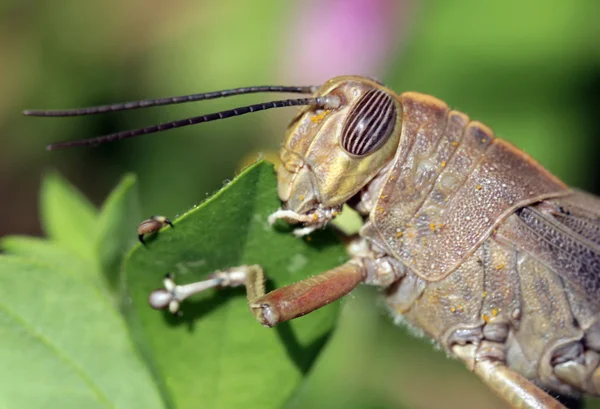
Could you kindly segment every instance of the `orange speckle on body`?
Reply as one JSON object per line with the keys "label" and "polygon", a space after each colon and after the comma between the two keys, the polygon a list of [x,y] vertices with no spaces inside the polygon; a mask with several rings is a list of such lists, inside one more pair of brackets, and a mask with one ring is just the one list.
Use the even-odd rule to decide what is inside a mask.
{"label": "orange speckle on body", "polygon": [[306,241],[311,241],[312,240],[311,236],[306,236]]}
{"label": "orange speckle on body", "polygon": [[452,146],[456,147],[457,145],[458,147],[458,142],[457,141],[453,141],[452,144]]}
{"label": "orange speckle on body", "polygon": [[446,163],[447,165],[446,161],[442,161],[441,164],[441,165],[443,168],[446,167]]}
{"label": "orange speckle on body", "polygon": [[387,195],[381,195],[380,198],[382,200],[386,199],[387,197]]}
{"label": "orange speckle on body", "polygon": [[326,115],[330,113],[330,110],[325,110],[320,114],[311,116],[310,119],[313,123],[317,123],[322,121],[325,117]]}
{"label": "orange speckle on body", "polygon": [[400,231],[396,233],[396,237],[400,238],[401,237],[403,236],[403,232]]}
{"label": "orange speckle on body", "polygon": [[503,269],[505,266],[505,264],[503,263],[500,264],[495,267],[495,271],[496,269],[497,271]]}
{"label": "orange speckle on body", "polygon": [[476,189],[479,190],[483,189],[482,188],[482,186],[481,185],[477,185]]}
{"label": "orange speckle on body", "polygon": [[456,307],[451,307],[450,310],[452,313],[456,312]]}
{"label": "orange speckle on body", "polygon": [[299,197],[299,198],[302,202],[305,198],[304,195],[300,194]]}
{"label": "orange speckle on body", "polygon": [[485,298],[488,294],[487,290],[486,292],[485,290],[482,295],[483,298]]}
{"label": "orange speckle on body", "polygon": [[481,316],[484,321],[484,322],[488,323],[489,321],[489,316],[485,314],[484,314]]}
{"label": "orange speckle on body", "polygon": [[494,316],[494,317],[498,315],[498,311],[495,307],[493,310],[492,308],[492,316]]}
{"label": "orange speckle on body", "polygon": [[412,232],[410,232],[406,235],[410,238],[414,238],[412,237],[414,236]]}
{"label": "orange speckle on body", "polygon": [[481,140],[482,144],[483,143],[487,142],[487,139],[483,138]]}

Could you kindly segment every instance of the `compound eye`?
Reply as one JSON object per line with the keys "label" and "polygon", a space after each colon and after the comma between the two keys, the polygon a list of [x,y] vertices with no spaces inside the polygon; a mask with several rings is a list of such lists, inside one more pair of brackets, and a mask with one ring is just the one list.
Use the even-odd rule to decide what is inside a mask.
{"label": "compound eye", "polygon": [[341,140],[341,146],[350,154],[356,156],[365,156],[373,152],[379,148],[388,140],[392,133],[397,118],[396,107],[392,97],[384,91],[377,89],[371,89],[361,96],[350,111],[342,129]]}

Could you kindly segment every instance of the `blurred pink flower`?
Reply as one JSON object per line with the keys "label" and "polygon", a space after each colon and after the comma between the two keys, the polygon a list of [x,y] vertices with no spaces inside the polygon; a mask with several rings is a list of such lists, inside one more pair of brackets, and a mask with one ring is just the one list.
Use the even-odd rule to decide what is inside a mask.
{"label": "blurred pink flower", "polygon": [[325,1],[306,0],[295,3],[297,8],[292,11],[290,26],[283,41],[285,59],[282,64],[280,77],[287,83],[320,83],[334,76],[346,74],[359,74],[372,77],[381,76],[386,64],[400,48],[406,33],[407,22],[413,9],[411,0],[331,0]]}

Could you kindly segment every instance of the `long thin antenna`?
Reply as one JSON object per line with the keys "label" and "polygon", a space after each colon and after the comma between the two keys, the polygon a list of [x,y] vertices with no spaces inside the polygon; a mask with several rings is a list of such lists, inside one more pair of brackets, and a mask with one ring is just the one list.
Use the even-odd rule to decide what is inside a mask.
{"label": "long thin antenna", "polygon": [[100,144],[134,137],[142,135],[160,132],[171,129],[207,122],[218,120],[264,110],[276,108],[307,105],[326,106],[331,103],[329,97],[319,97],[315,98],[305,98],[280,100],[240,107],[228,110],[185,119],[173,121],[148,127],[114,133],[89,139],[55,143],[47,146],[47,150],[53,150],[65,148],[87,146],[95,146]]}
{"label": "long thin antenna", "polygon": [[221,98],[226,97],[245,94],[268,92],[283,93],[294,93],[313,94],[318,88],[318,86],[252,86],[219,91],[188,95],[155,99],[151,99],[106,105],[91,107],[61,110],[27,110],[22,113],[27,116],[50,117],[60,117],[81,116],[120,111],[183,103]]}

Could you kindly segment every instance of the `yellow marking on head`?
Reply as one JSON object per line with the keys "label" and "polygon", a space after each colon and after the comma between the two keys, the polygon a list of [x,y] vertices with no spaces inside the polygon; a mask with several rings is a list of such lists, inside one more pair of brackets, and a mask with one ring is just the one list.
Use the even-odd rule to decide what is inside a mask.
{"label": "yellow marking on head", "polygon": [[326,115],[330,113],[330,110],[325,110],[320,114],[312,115],[310,118],[310,120],[314,123],[318,123],[322,121],[326,116]]}

